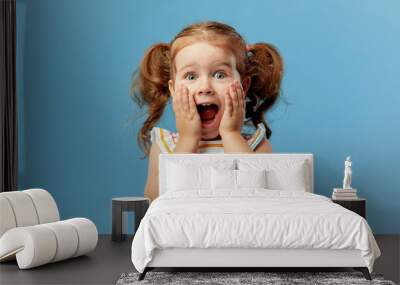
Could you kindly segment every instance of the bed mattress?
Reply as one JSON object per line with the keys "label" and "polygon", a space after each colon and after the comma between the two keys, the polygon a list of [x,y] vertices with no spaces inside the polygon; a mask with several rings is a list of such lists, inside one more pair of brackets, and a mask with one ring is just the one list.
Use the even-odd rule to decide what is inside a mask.
{"label": "bed mattress", "polygon": [[334,203],[329,199],[323,196],[306,192],[262,189],[248,189],[232,192],[209,193],[194,191],[184,191],[167,193],[154,200],[140,224],[132,243],[132,261],[136,269],[141,273],[153,257],[155,250],[177,248],[206,249],[239,248],[252,249],[306,249],[359,250],[366,266],[372,272],[374,260],[379,256],[380,252],[369,226],[364,218]]}

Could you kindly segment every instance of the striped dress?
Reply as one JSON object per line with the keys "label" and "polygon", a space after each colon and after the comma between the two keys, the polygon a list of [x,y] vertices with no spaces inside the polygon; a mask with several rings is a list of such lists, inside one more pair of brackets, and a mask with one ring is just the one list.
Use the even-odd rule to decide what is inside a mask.
{"label": "striped dress", "polygon": [[[153,127],[150,133],[151,135],[151,142],[152,144],[156,143],[160,149],[161,153],[172,153],[179,139],[179,134],[162,128],[157,127]],[[265,127],[262,123],[258,123],[256,131],[252,134],[241,134],[247,141],[251,149],[254,151],[258,144],[266,137],[265,134],[266,132]],[[205,141],[201,140],[199,143],[198,153],[224,153],[223,145],[221,140],[213,140]]]}

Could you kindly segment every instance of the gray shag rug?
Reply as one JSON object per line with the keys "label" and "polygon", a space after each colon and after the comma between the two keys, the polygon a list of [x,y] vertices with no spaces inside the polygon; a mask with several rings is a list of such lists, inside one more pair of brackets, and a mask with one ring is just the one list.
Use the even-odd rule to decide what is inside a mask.
{"label": "gray shag rug", "polygon": [[117,285],[152,284],[162,285],[165,284],[179,285],[190,284],[211,284],[215,285],[220,284],[226,285],[239,284],[264,284],[273,285],[278,284],[282,285],[303,284],[324,284],[333,285],[362,284],[396,285],[394,282],[383,279],[382,275],[372,274],[372,281],[366,280],[361,272],[165,272],[149,271],[143,280],[138,281],[139,273],[125,273],[121,275],[116,284]]}

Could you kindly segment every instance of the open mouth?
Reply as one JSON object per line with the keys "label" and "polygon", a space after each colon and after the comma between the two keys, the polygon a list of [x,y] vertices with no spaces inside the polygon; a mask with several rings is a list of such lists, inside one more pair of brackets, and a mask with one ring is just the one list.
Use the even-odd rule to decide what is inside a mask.
{"label": "open mouth", "polygon": [[202,127],[210,127],[214,122],[217,116],[219,108],[219,106],[213,103],[205,103],[197,105],[197,110],[201,119],[202,123]]}

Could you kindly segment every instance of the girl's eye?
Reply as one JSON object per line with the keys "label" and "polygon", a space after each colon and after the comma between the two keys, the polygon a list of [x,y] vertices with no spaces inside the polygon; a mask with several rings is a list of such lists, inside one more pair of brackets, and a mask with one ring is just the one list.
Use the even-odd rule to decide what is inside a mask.
{"label": "girl's eye", "polygon": [[218,79],[224,79],[226,77],[226,73],[222,71],[218,71],[213,75]]}
{"label": "girl's eye", "polygon": [[196,77],[194,73],[188,73],[184,75],[185,79],[190,80],[194,80]]}

